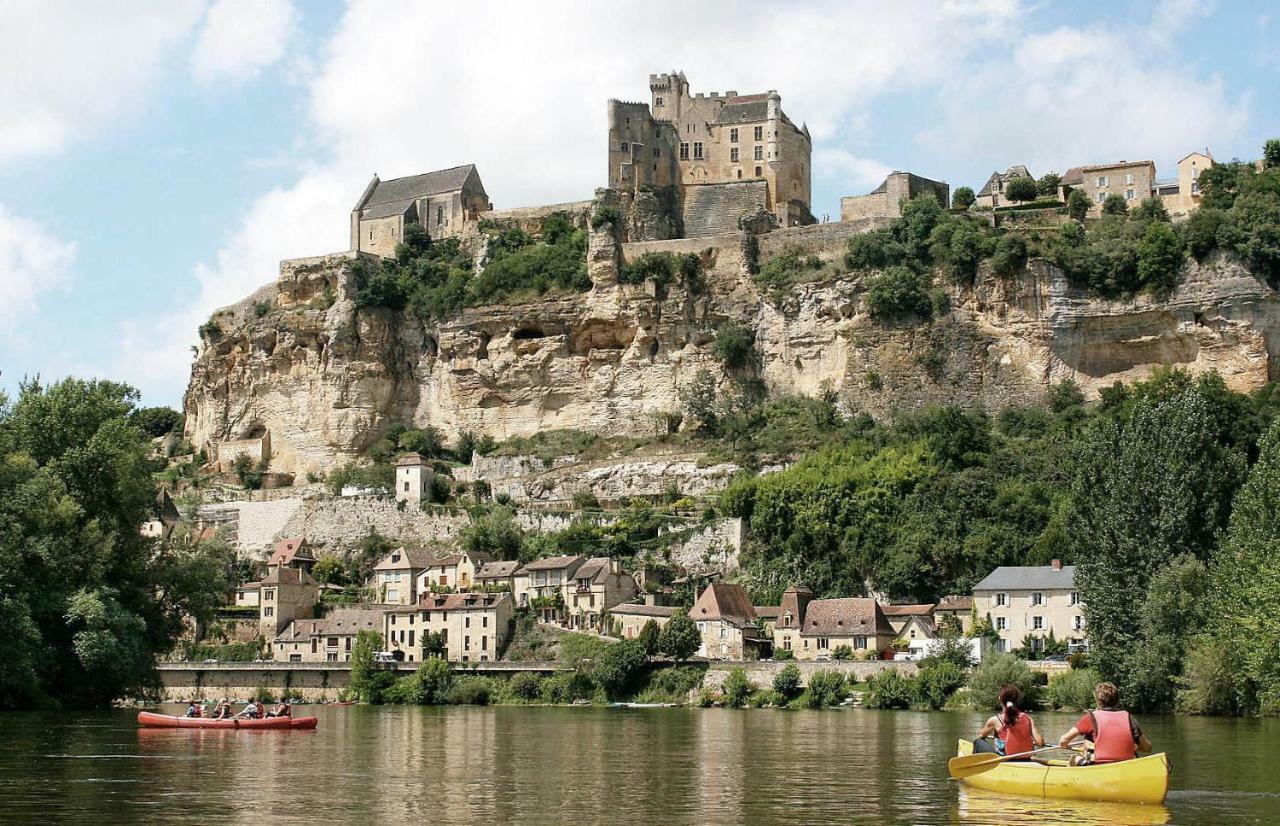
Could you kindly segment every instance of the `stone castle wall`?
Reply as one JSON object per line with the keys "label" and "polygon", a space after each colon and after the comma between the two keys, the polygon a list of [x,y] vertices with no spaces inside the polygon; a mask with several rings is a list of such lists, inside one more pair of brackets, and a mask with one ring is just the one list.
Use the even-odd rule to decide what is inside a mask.
{"label": "stone castle wall", "polygon": [[768,188],[766,182],[759,180],[748,181],[685,186],[683,205],[683,221],[686,237],[692,239],[738,232],[738,218],[768,204]]}

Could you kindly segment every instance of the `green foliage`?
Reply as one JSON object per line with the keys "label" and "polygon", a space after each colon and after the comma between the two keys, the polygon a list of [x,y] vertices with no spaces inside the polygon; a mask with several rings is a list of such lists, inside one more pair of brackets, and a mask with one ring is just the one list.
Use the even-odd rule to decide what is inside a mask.
{"label": "green foliage", "polygon": [[462,532],[459,538],[460,547],[474,553],[487,553],[500,560],[520,559],[525,546],[524,534],[516,522],[513,509],[497,505],[477,507],[472,515],[472,521]]}
{"label": "green foliage", "polygon": [[1123,216],[1128,214],[1128,203],[1122,195],[1112,193],[1106,196],[1101,207],[1101,214],[1108,216]]}
{"label": "green foliage", "polygon": [[843,676],[840,672],[830,669],[819,669],[810,674],[807,687],[792,703],[804,708],[816,709],[839,705],[846,696],[846,685]]}
{"label": "green foliage", "polygon": [[1067,378],[1056,384],[1051,385],[1048,392],[1047,400],[1050,410],[1055,413],[1061,413],[1083,404],[1085,400],[1083,392],[1079,388],[1078,384],[1071,378]]}
{"label": "green foliage", "polygon": [[1092,204],[1087,194],[1082,189],[1072,189],[1069,193],[1066,202],[1067,211],[1069,216],[1076,221],[1083,222],[1091,208]]}
{"label": "green foliage", "polygon": [[1280,139],[1274,138],[1267,140],[1264,145],[1263,152],[1263,161],[1265,169],[1270,169],[1280,167]]}
{"label": "green foliage", "polygon": [[1036,184],[1037,188],[1037,195],[1046,197],[1055,196],[1061,183],[1061,178],[1056,172],[1048,172],[1039,179]]}
{"label": "green foliage", "polygon": [[754,331],[739,323],[731,320],[720,326],[711,347],[713,355],[729,370],[742,370],[752,365],[755,360],[754,342],[755,336]]}
{"label": "green foliage", "polygon": [[853,649],[848,645],[839,645],[832,652],[832,659],[838,661],[847,661],[853,659]]}
{"label": "green foliage", "polygon": [[1177,286],[1179,274],[1186,260],[1186,252],[1182,240],[1169,224],[1158,220],[1153,220],[1146,229],[1138,246],[1137,274],[1139,283],[1161,296],[1170,292]]}
{"label": "green foliage", "polygon": [[652,656],[657,654],[659,649],[660,629],[655,620],[650,619],[646,621],[637,637],[637,639],[642,645],[647,656]]}
{"label": "green foliage", "polygon": [[966,210],[970,208],[976,201],[976,196],[973,189],[967,186],[963,186],[956,189],[952,196],[952,205],[954,208]]}
{"label": "green foliage", "polygon": [[642,683],[635,696],[636,702],[664,702],[683,703],[687,701],[690,694],[701,686],[705,673],[705,668],[694,666],[679,666],[666,668],[655,668],[642,675]]}
{"label": "green foliage", "polygon": [[772,684],[773,691],[785,702],[795,698],[800,692],[801,675],[798,666],[793,662],[788,662],[774,677]]}
{"label": "green foliage", "polygon": [[868,682],[863,702],[868,708],[879,709],[907,709],[912,703],[916,692],[911,679],[905,676],[897,668],[890,668],[882,671],[872,677]]}
{"label": "green foliage", "polygon": [[701,258],[694,253],[676,254],[668,252],[645,252],[624,266],[619,273],[619,282],[626,284],[641,284],[648,280],[653,281],[658,287],[663,288],[679,283],[691,293],[696,294],[702,291],[702,267]]}
{"label": "green foliage", "polygon": [[791,290],[795,284],[811,280],[816,275],[824,270],[824,263],[816,256],[805,253],[802,249],[795,247],[788,247],[773,257],[753,275],[753,279],[757,286],[772,297],[775,302]]}
{"label": "green foliage", "polygon": [[1185,713],[1205,715],[1242,715],[1259,712],[1257,690],[1258,684],[1245,676],[1247,670],[1223,641],[1206,637],[1193,646],[1188,653],[1177,699],[1177,708]]}
{"label": "green foliage", "polygon": [[1085,668],[1071,670],[1055,676],[1050,679],[1047,690],[1047,700],[1053,708],[1070,711],[1082,711],[1092,708],[1095,704],[1093,693],[1095,688],[1102,680],[1101,675],[1093,669]]}
{"label": "green foliage", "polygon": [[701,638],[696,625],[684,610],[676,612],[660,631],[658,648],[661,653],[677,661],[686,660],[697,651],[701,643]]}
{"label": "green foliage", "polygon": [[518,702],[531,703],[537,702],[541,697],[543,678],[534,672],[519,672],[511,677],[508,687],[509,696]]}
{"label": "green foliage", "polygon": [[167,407],[147,407],[138,409],[132,412],[129,417],[130,422],[144,433],[147,437],[156,438],[174,432],[181,432],[185,419],[182,413]]}
{"label": "green foliage", "polygon": [[922,664],[914,681],[915,700],[921,706],[935,710],[943,708],[952,695],[965,685],[967,678],[964,668],[949,660],[940,659]]}
{"label": "green foliage", "polygon": [[455,705],[489,705],[495,694],[493,682],[488,678],[468,675],[456,678],[447,695],[447,703]]}
{"label": "green foliage", "polygon": [[599,230],[606,226],[612,226],[616,225],[620,218],[620,214],[617,208],[609,206],[603,206],[597,208],[591,216],[591,228]]}
{"label": "green foliage", "polygon": [[311,572],[316,581],[323,584],[344,585],[348,583],[348,570],[346,564],[339,557],[329,554],[325,554],[320,556]]}
{"label": "green foliage", "polygon": [[932,306],[928,292],[929,283],[927,279],[904,266],[892,266],[880,274],[866,280],[866,305],[871,318],[883,322],[913,318],[927,320],[932,317]]}
{"label": "green foliage", "polygon": [[352,651],[349,681],[349,691],[363,702],[378,704],[383,701],[383,692],[390,686],[383,676],[391,676],[387,672],[380,670],[374,662],[374,656],[382,647],[382,635],[376,631],[366,629],[358,631]]}
{"label": "green foliage", "polygon": [[1014,685],[1020,690],[1023,700],[1023,707],[1029,709],[1037,706],[1040,690],[1028,665],[1023,661],[1011,654],[1003,654],[985,659],[969,676],[967,700],[971,707],[977,710],[995,709],[999,707],[998,696],[1000,689],[1005,685]]}
{"label": "green foliage", "polygon": [[387,464],[362,465],[351,462],[330,472],[326,480],[326,486],[334,496],[340,495],[343,488],[350,486],[360,489],[368,489],[383,494],[393,493],[395,481],[395,471],[394,466]]}
{"label": "green foliage", "polygon": [[1025,269],[1028,259],[1028,251],[1026,243],[1021,235],[1009,233],[1000,238],[996,245],[991,260],[992,271],[997,275],[1003,277],[1012,277]]}
{"label": "green foliage", "polygon": [[722,698],[725,706],[731,708],[742,708],[746,706],[751,695],[755,688],[748,678],[744,669],[739,666],[731,669],[722,686]]}
{"label": "green foliage", "polygon": [[618,699],[631,689],[648,659],[642,642],[633,639],[623,641],[607,646],[595,657],[591,673],[594,679],[610,699]]}
{"label": "green foliage", "polygon": [[1004,183],[1004,195],[1010,200],[1017,202],[1026,202],[1035,200],[1039,194],[1037,183],[1034,179],[1026,176],[1012,178]]}
{"label": "green foliage", "polygon": [[382,700],[389,703],[421,705],[437,705],[452,702],[451,698],[454,685],[454,675],[447,661],[438,657],[427,657],[413,674],[400,679],[384,691]]}

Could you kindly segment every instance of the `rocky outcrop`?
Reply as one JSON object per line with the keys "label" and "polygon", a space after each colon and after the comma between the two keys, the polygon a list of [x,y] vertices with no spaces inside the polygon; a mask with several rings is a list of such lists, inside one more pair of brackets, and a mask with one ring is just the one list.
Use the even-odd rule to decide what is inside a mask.
{"label": "rocky outcrop", "polygon": [[[938,402],[995,408],[1041,400],[1050,383],[1073,377],[1090,397],[1116,380],[1139,379],[1161,364],[1219,372],[1233,388],[1250,389],[1280,376],[1280,305],[1275,292],[1228,258],[1189,265],[1181,286],[1164,301],[1145,296],[1123,302],[1097,300],[1072,287],[1056,268],[1037,262],[1020,278],[1004,281],[983,272],[974,288],[950,288],[950,310],[930,324],[883,325],[869,318],[864,304],[865,274],[845,274],[798,286],[785,296],[763,295],[750,280],[744,251],[758,250],[761,265],[786,248],[838,262],[848,236],[871,225],[835,224],[775,230],[744,246],[741,234],[623,244],[620,228],[605,224],[590,229],[588,269],[595,288],[586,293],[509,306],[474,307],[444,322],[425,324],[408,314],[356,308],[348,266],[355,253],[283,262],[278,280],[235,306],[219,311],[206,327],[185,400],[188,436],[198,447],[269,432],[272,470],[319,473],[360,454],[393,424],[436,425],[450,437],[463,429],[503,438],[563,427],[610,435],[654,433],[682,408],[681,391],[701,369],[727,379],[709,347],[722,323],[732,318],[754,329],[760,376],[775,393],[835,392],[843,408],[877,413]],[[644,251],[694,252],[704,259],[703,287],[695,295],[677,286],[618,285],[619,267]],[[630,469],[598,484],[623,491]],[[597,203],[618,205],[606,191]]]}

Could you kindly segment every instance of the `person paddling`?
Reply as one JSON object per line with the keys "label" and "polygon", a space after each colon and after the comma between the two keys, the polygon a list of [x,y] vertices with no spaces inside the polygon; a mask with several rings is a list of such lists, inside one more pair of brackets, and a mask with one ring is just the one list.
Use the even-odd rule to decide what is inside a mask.
{"label": "person paddling", "polygon": [[[975,744],[975,753],[991,751],[1009,755],[1027,753],[1038,747],[1043,747],[1045,743],[1031,717],[1020,709],[1021,693],[1015,685],[1004,685],[998,695],[1001,710],[986,721]],[[997,745],[993,748],[986,740],[993,735],[997,738]]]}
{"label": "person paddling", "polygon": [[1152,752],[1152,745],[1134,718],[1128,712],[1119,709],[1119,692],[1116,686],[1109,682],[1103,682],[1096,687],[1094,693],[1097,708],[1086,712],[1069,731],[1061,737],[1059,743],[1063,749],[1078,737],[1082,736],[1092,745],[1085,753],[1072,758],[1072,765],[1104,764],[1134,759],[1138,752]]}
{"label": "person paddling", "polygon": [[188,718],[195,718],[200,716],[195,700],[190,700],[184,716]]}
{"label": "person paddling", "polygon": [[227,697],[223,697],[216,705],[213,714],[213,719],[226,719],[231,717],[231,703]]}
{"label": "person paddling", "polygon": [[271,712],[266,715],[269,717],[291,717],[291,705],[287,697],[282,696],[278,706]]}

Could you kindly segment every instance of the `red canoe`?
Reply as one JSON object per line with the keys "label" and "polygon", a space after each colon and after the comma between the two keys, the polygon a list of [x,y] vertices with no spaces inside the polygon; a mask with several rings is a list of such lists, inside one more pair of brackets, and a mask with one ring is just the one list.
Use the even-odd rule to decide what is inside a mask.
{"label": "red canoe", "polygon": [[195,718],[159,714],[143,711],[138,714],[138,724],[143,727],[154,728],[188,728],[265,730],[278,729],[301,730],[314,729],[317,724],[317,717],[292,718],[284,717],[257,719],[229,719]]}

